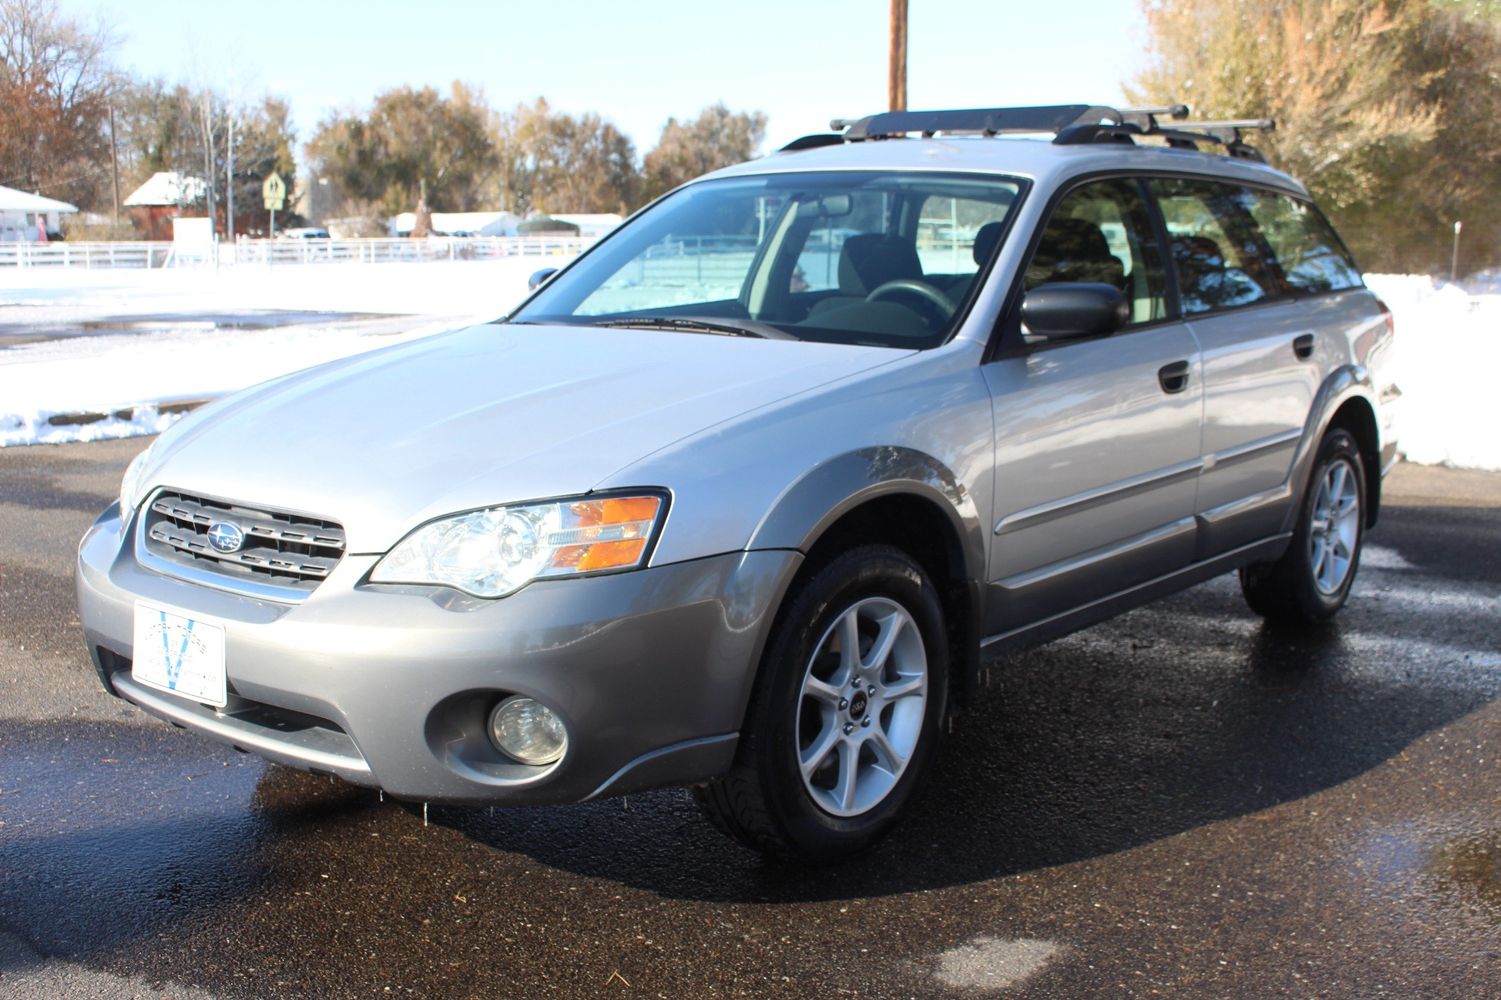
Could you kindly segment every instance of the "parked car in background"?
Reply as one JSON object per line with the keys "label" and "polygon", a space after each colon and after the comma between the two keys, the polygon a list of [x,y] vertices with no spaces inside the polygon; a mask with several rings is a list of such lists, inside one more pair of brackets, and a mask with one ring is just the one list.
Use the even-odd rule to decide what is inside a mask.
{"label": "parked car in background", "polygon": [[758,850],[817,862],[847,858],[892,828],[927,775],[948,716],[972,699],[982,659],[1048,640],[1219,574],[1237,571],[1250,607],[1274,623],[1317,624],[1345,604],[1396,448],[1385,407],[1392,320],[1307,192],[1240,141],[1258,122],[1162,124],[1161,113],[1080,106],[878,114],[682,186],[597,243],[503,319],[294,373],[200,409],[166,432],[127,469],[120,496],[83,538],[78,561],[79,614],[104,687],[157,716],[265,757],[414,799],[494,805],[572,801],[687,784],[713,823]]}
{"label": "parked car in background", "polygon": [[327,229],[320,227],[294,227],[277,232],[277,237],[284,239],[329,239],[330,235]]}

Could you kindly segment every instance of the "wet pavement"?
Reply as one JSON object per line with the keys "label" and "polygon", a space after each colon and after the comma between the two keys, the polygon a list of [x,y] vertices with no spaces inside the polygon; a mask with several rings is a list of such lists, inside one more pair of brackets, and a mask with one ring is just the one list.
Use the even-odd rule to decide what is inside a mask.
{"label": "wet pavement", "polygon": [[1498,997],[1501,982],[1501,476],[1399,466],[1350,606],[1329,630],[1290,636],[1263,630],[1228,576],[1049,646],[995,663],[977,711],[960,719],[914,817],[872,853],[833,870],[810,872],[764,862],[713,833],[680,790],[568,807],[498,810],[420,807],[263,762],[157,722],[98,691],[78,636],[70,576],[73,546],[143,440],[0,451],[0,996],[423,997]]}

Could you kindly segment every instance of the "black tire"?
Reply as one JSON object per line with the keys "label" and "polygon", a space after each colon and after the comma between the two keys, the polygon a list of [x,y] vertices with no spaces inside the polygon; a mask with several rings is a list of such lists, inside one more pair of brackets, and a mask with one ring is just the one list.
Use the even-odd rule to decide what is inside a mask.
{"label": "black tire", "polygon": [[[783,859],[807,863],[830,863],[843,860],[871,846],[900,819],[934,754],[946,706],[949,648],[943,610],[931,582],[918,564],[903,551],[886,545],[865,545],[847,551],[810,570],[785,599],[767,643],[732,769],[725,776],[694,790],[696,802],[715,826],[752,849]],[[906,631],[915,625],[926,661],[927,686],[914,745],[895,781],[877,802],[857,815],[835,816],[814,799],[817,775],[805,782],[799,765],[800,733],[806,728],[811,696],[804,694],[805,678],[815,669],[814,654],[821,651],[820,664],[838,655],[827,646],[839,621],[863,608],[887,609],[894,603],[911,616]],[[862,702],[843,704],[838,711],[828,709],[842,733],[846,724],[853,726],[856,740],[876,722],[884,734],[888,728],[875,707],[864,717],[856,713]],[[914,704],[906,713],[908,739],[919,715]],[[836,747],[834,769],[843,775],[843,748]],[[824,735],[836,740],[821,715],[816,722]],[[879,764],[879,756],[865,757],[854,751],[856,760]],[[876,774],[855,765],[855,774]],[[839,788],[823,793],[837,799]],[[862,632],[860,648],[865,651],[866,636]],[[909,660],[914,646],[906,639]]]}
{"label": "black tire", "polygon": [[[1297,517],[1293,536],[1286,552],[1275,562],[1251,564],[1240,570],[1241,589],[1251,609],[1273,624],[1304,628],[1326,622],[1345,605],[1357,572],[1364,536],[1367,502],[1365,470],[1357,443],[1349,432],[1337,428],[1329,432],[1320,444]],[[1359,506],[1352,518],[1354,543],[1341,546],[1349,552],[1348,566],[1337,586],[1322,586],[1317,575],[1320,530],[1329,520],[1321,517],[1321,486],[1334,468],[1345,465]]]}

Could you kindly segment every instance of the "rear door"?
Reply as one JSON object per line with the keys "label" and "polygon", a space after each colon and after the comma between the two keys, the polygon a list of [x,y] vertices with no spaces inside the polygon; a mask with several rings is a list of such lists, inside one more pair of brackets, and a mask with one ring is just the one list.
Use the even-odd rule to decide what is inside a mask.
{"label": "rear door", "polygon": [[1283,193],[1226,182],[1201,179],[1163,178],[1150,184],[1166,226],[1184,314],[1203,351],[1204,403],[1203,467],[1196,506],[1201,525],[1199,557],[1224,553],[1277,532],[1295,492],[1289,476],[1330,349],[1319,345],[1326,335],[1312,292],[1359,286],[1360,280],[1323,217],[1310,205]]}
{"label": "rear door", "polygon": [[1152,226],[1141,181],[1115,177],[1083,184],[1064,197],[1053,211],[1028,264],[1023,284],[1029,289],[1053,282],[1096,281],[1117,285],[1133,307],[1130,324],[1112,336],[1048,342],[1029,335],[1016,314],[1007,318],[998,357],[982,368],[992,395],[995,426],[995,521],[989,564],[988,635],[1001,635],[1185,566],[1193,554],[1202,403],[1197,342],[1187,325],[1169,315],[1163,253]]}

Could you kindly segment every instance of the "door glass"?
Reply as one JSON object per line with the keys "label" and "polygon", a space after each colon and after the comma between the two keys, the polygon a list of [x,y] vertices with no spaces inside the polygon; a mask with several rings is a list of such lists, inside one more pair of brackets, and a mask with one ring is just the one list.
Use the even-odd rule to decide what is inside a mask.
{"label": "door glass", "polygon": [[1168,232],[1179,284],[1183,313],[1190,315],[1247,305],[1288,294],[1287,282],[1252,212],[1259,194],[1241,186],[1210,181],[1166,178],[1149,182],[1160,206]]}
{"label": "door glass", "polygon": [[1029,290],[1044,284],[1060,282],[1103,282],[1119,288],[1130,305],[1132,325],[1161,319],[1166,316],[1164,266],[1137,183],[1128,179],[1114,179],[1086,184],[1064,197],[1051,216],[1024,276],[1024,287]]}
{"label": "door glass", "polygon": [[1252,191],[1249,210],[1275,254],[1288,286],[1299,292],[1309,293],[1343,290],[1362,286],[1362,280],[1353,261],[1322,214],[1312,205],[1284,194],[1264,191]]}

